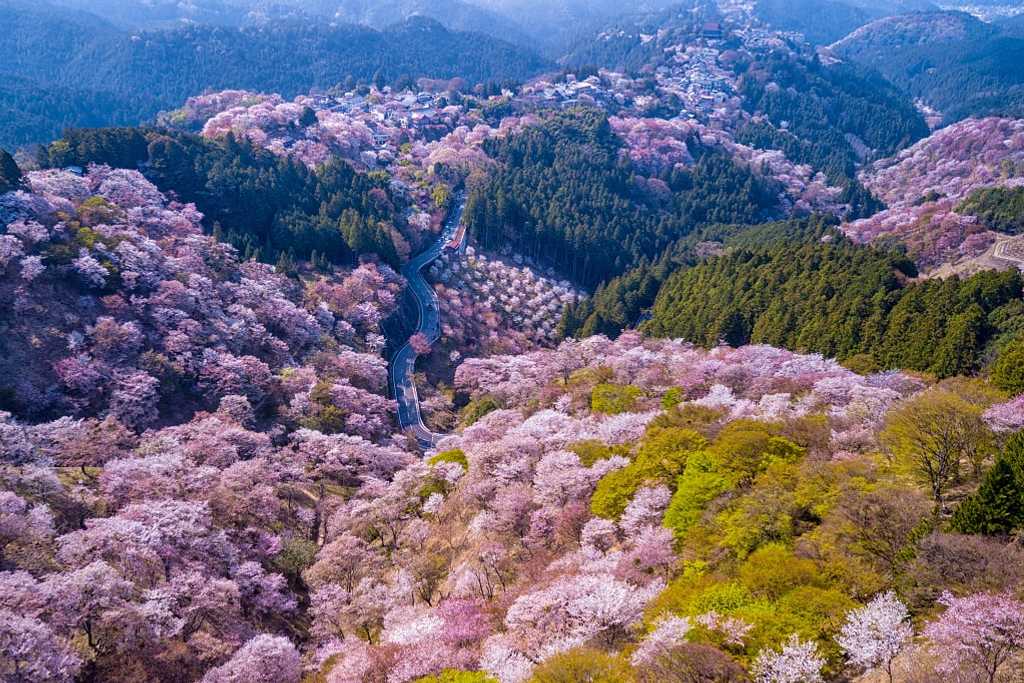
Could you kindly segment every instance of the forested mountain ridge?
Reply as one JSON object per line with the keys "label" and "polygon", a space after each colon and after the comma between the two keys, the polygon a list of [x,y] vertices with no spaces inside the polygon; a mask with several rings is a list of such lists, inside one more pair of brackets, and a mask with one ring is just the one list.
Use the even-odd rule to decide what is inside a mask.
{"label": "forested mountain ridge", "polygon": [[1024,39],[962,12],[938,12],[907,15],[879,20],[856,31],[831,47],[830,51],[839,57],[876,69],[896,85],[940,111],[949,123],[971,116],[1004,115],[1020,116],[1024,100],[1024,75],[1018,67],[1024,57]]}
{"label": "forested mountain ridge", "polygon": [[773,28],[789,31],[797,31],[803,34],[810,43],[817,45],[828,45],[876,19],[897,14],[938,10],[935,5],[925,0],[912,0],[905,2],[878,2],[870,0],[758,0],[755,6],[755,15]]}
{"label": "forested mountain ridge", "polygon": [[[66,126],[141,123],[164,109],[173,108],[190,96],[211,88],[244,87],[293,95],[336,85],[347,79],[391,83],[403,77],[463,78],[470,82],[526,78],[547,66],[547,62],[528,50],[476,34],[451,32],[432,20],[417,17],[381,31],[349,25],[330,26],[319,22],[292,21],[245,28],[190,26],[164,31],[122,32],[102,23],[73,23],[64,15],[55,19],[47,10],[26,11],[20,2],[1,6],[13,28],[9,37],[18,48],[17,58],[0,64],[7,115],[0,119],[0,145],[10,146],[52,140]],[[36,99],[67,99],[49,121]]]}

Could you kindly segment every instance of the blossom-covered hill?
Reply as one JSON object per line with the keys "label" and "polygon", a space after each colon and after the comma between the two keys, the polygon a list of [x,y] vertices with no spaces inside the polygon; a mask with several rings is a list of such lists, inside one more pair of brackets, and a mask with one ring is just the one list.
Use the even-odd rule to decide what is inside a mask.
{"label": "blossom-covered hill", "polygon": [[877,162],[861,172],[861,182],[888,205],[888,209],[868,218],[844,225],[844,232],[859,242],[872,242],[882,239],[896,240],[907,245],[911,254],[920,265],[930,269],[942,264],[980,256],[1000,237],[974,217],[956,212],[959,205],[975,190],[992,187],[1017,187],[1024,183],[1024,119],[994,118],[969,119],[940,130],[892,158]]}
{"label": "blossom-covered hill", "polygon": [[[1022,551],[997,539],[949,533],[929,523],[952,483],[920,487],[899,420],[917,410],[939,410],[968,426],[979,456],[988,457],[1003,439],[984,423],[982,413],[1001,431],[1023,425],[1020,405],[970,379],[936,385],[898,372],[862,377],[828,360],[766,347],[699,349],[679,341],[647,340],[637,334],[564,342],[558,349],[464,362],[455,377],[472,417],[424,460],[405,450],[400,439],[376,445],[359,434],[356,411],[377,400],[369,392],[353,398],[358,355],[340,333],[331,338],[321,319],[319,353],[309,367],[266,357],[278,395],[321,380],[269,414],[252,385],[214,385],[216,405],[172,426],[123,422],[118,401],[88,417],[34,423],[3,413],[0,424],[0,646],[20,680],[170,680],[298,682],[304,674],[333,683],[562,680],[687,681],[679,671],[693,670],[708,680],[794,680],[818,680],[883,664],[878,633],[862,621],[886,623],[884,652],[909,670],[965,671],[975,665],[973,650],[953,647],[972,615],[984,615],[996,636],[1024,621],[1024,604],[998,592],[1021,585]],[[270,314],[209,299],[214,291],[255,276],[185,224],[158,234],[135,223],[95,229],[98,245],[82,246],[77,266],[43,262],[47,270],[23,281],[42,245],[62,242],[66,222],[30,245],[21,226],[4,240],[13,274],[15,297],[31,299],[34,288],[99,288],[99,275],[127,288],[118,246],[143,243],[175,264],[189,257],[179,240],[203,243],[223,260],[207,267],[204,286],[160,307],[201,335],[228,334],[206,326],[210,316],[235,327]],[[164,206],[141,178],[94,167],[84,179],[50,173],[29,176],[36,194],[7,195],[4,202],[43,220],[47,206],[84,217],[82,195],[97,191],[109,198],[89,205],[110,212],[131,202],[102,186],[113,178],[149,196],[144,206]],[[171,356],[147,318],[122,306],[81,344],[96,358],[80,368],[110,363],[108,332],[136,327],[140,357]],[[278,309],[290,311],[280,278],[260,268],[263,291]],[[321,403],[317,421],[294,420],[294,409]],[[928,626],[914,646],[907,609]],[[120,372],[145,373],[151,365],[119,359]],[[298,354],[303,344],[280,336],[279,354]],[[965,481],[973,476],[967,459],[956,468]],[[136,265],[138,288],[153,271]],[[143,288],[127,304],[150,302]],[[371,277],[365,266],[344,281]],[[54,192],[57,180],[81,190]]]}
{"label": "blossom-covered hill", "polygon": [[[35,155],[0,153],[0,680],[13,682],[326,683],[816,683],[1010,680],[1024,665],[1024,311],[1018,272],[920,281],[900,242],[926,267],[960,258],[1024,228],[1024,127],[1014,118],[969,119],[926,139],[926,121],[897,87],[755,22],[748,0],[695,0],[593,41],[599,67],[570,68],[521,84],[495,80],[469,87],[440,39],[432,41],[445,70],[402,68],[404,49],[449,33],[423,18],[383,32],[396,42],[373,78],[300,95],[276,84],[297,61],[192,98],[151,127],[73,130]],[[304,31],[284,26],[244,32],[190,27],[175,35],[228,40],[218,58],[205,49],[180,58],[219,71],[227,58]],[[181,47],[165,34],[145,34],[132,53]],[[554,13],[599,13],[592,1],[547,2]],[[319,58],[315,42],[296,41],[297,59]],[[329,39],[370,32],[323,27]]]}
{"label": "blossom-covered hill", "polygon": [[[970,117],[1012,114],[1019,116],[1024,98],[1024,75],[1018,67],[1024,43],[1011,27],[973,17],[994,10],[983,2],[946,3],[934,3],[950,11],[915,12],[878,20],[858,29],[829,48],[827,54],[876,70],[912,97],[939,111],[944,121],[951,123]],[[1013,11],[1013,3],[1008,3],[1002,9]]]}
{"label": "blossom-covered hill", "polygon": [[[262,264],[241,261],[233,248],[203,234],[195,207],[169,201],[139,173],[94,165],[82,176],[59,170],[29,173],[26,189],[0,197],[5,234],[0,235],[0,289],[3,293],[0,383],[6,408],[31,420],[55,416],[110,417],[135,430],[187,419],[194,411],[215,408],[225,396],[244,396],[260,417],[288,411],[296,421],[316,418],[317,412],[331,406],[348,431],[373,439],[391,433],[391,404],[386,397],[386,373],[379,322],[394,308],[401,278],[387,268],[367,263],[351,272],[309,277],[302,286]],[[319,403],[308,398],[315,386],[321,386]]]}

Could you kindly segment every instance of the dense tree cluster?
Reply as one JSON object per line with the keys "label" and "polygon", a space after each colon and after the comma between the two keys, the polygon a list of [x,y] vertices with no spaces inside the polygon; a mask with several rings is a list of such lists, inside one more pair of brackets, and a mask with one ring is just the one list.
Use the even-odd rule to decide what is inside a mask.
{"label": "dense tree cluster", "polygon": [[0,194],[16,190],[20,186],[22,179],[22,174],[18,166],[9,153],[0,148]]}
{"label": "dense tree cluster", "polygon": [[654,302],[665,280],[679,268],[690,267],[732,248],[764,248],[783,242],[819,240],[828,232],[835,220],[824,217],[757,225],[715,225],[693,232],[672,245],[655,261],[644,263],[620,276],[601,285],[591,297],[565,309],[560,327],[562,336],[584,337],[602,334],[614,337],[627,328],[638,326]]}
{"label": "dense tree cluster", "polygon": [[[28,190],[5,195],[0,203],[6,233],[0,236],[0,286],[4,299],[0,385],[6,409],[33,419],[57,416],[109,417],[134,430],[185,418],[198,409],[213,409],[227,396],[243,396],[260,418],[275,414],[299,424],[315,423],[325,431],[351,432],[378,439],[391,432],[391,405],[384,396],[386,369],[380,353],[380,321],[394,308],[401,278],[384,266],[364,265],[342,278],[309,276],[304,287],[264,264],[241,261],[233,248],[201,233],[201,214],[192,206],[168,201],[138,172],[93,165],[83,177],[67,171],[34,171],[27,177]],[[336,348],[332,359],[317,358],[327,339]]]}
{"label": "dense tree cluster", "polygon": [[394,266],[399,262],[395,244],[402,241],[395,224],[399,216],[386,179],[358,172],[346,161],[334,157],[315,169],[288,157],[278,157],[245,139],[236,140],[232,135],[214,141],[183,132],[134,128],[73,130],[47,148],[44,160],[48,166],[60,167],[102,164],[131,169],[141,166],[159,187],[196,206],[204,215],[207,228],[237,247],[243,255],[275,263],[281,256],[342,264],[352,263],[357,255],[375,254]]}
{"label": "dense tree cluster", "polygon": [[956,208],[957,213],[974,216],[986,227],[997,232],[1013,235],[1024,234],[1024,187],[1020,186],[1012,188],[1000,187],[985,188],[974,191]]}
{"label": "dense tree cluster", "polygon": [[660,291],[648,329],[652,334],[685,338],[710,346],[723,340],[731,344],[766,343],[850,360],[865,355],[864,361],[875,367],[917,369],[943,377],[979,371],[988,344],[1004,333],[1015,331],[1019,324],[1022,280],[1019,272],[985,272],[964,280],[957,278],[908,283],[917,273],[912,263],[901,257],[839,241],[831,243],[785,243],[773,248],[743,249],[671,275]]}
{"label": "dense tree cluster", "polygon": [[734,164],[728,157],[710,150],[694,150],[700,157],[692,169],[667,171],[661,176],[642,177],[619,158],[620,144],[603,113],[581,110],[551,117],[540,126],[485,145],[486,151],[500,163],[499,169],[485,185],[470,195],[466,213],[468,223],[485,248],[511,243],[519,252],[559,268],[566,276],[591,287],[637,264],[641,259],[656,257],[669,244],[702,225],[717,222],[751,222],[775,205],[775,197],[753,173]]}

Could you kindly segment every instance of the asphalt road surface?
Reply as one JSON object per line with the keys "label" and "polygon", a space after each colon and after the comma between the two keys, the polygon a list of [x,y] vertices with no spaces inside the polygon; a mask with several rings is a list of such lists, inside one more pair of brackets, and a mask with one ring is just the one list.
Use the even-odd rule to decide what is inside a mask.
{"label": "asphalt road surface", "polygon": [[[422,276],[423,269],[439,258],[447,244],[457,232],[465,206],[465,198],[461,195],[456,198],[456,207],[447,221],[441,235],[433,245],[414,258],[401,270],[417,303],[418,323],[414,332],[423,334],[432,345],[440,338],[440,320],[437,297],[433,289]],[[414,371],[417,354],[407,342],[393,357],[389,375],[391,393],[397,402],[399,426],[404,431],[411,431],[421,446],[427,448],[434,447],[441,436],[430,431],[422,421],[418,394],[414,379]]]}

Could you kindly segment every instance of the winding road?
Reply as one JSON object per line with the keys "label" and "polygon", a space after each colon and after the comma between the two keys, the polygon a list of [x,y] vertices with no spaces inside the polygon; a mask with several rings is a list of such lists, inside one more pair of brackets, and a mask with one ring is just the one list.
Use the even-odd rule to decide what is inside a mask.
{"label": "winding road", "polygon": [[1012,263],[1022,270],[1024,270],[1024,259],[1008,254],[1007,250],[1017,239],[1007,239],[996,244],[993,251],[993,256],[998,259]]}
{"label": "winding road", "polygon": [[[465,206],[465,197],[460,195],[456,199],[456,207],[448,218],[441,235],[433,245],[415,257],[401,270],[417,303],[418,321],[414,333],[422,333],[431,345],[440,338],[440,319],[437,296],[422,274],[422,270],[440,257],[447,245],[458,232]],[[399,426],[404,431],[411,431],[422,448],[433,448],[441,436],[430,431],[423,423],[414,375],[414,371],[417,355],[408,342],[392,358],[389,375],[389,383],[392,396],[397,401]]]}

